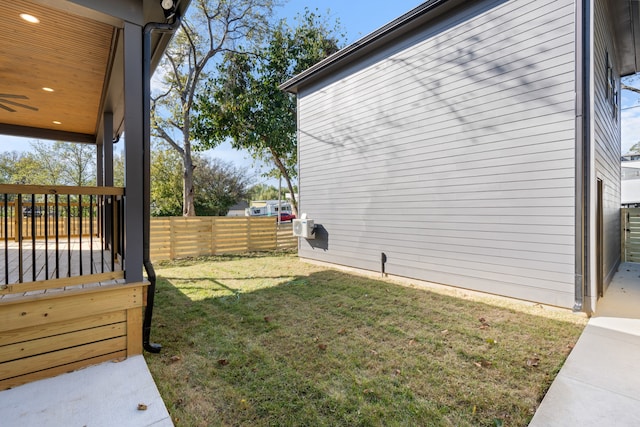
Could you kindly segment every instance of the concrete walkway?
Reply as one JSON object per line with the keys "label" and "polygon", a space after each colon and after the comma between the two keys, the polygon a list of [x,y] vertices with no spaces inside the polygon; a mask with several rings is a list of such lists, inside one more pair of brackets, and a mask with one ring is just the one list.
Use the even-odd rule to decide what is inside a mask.
{"label": "concrete walkway", "polygon": [[[0,392],[0,425],[4,427],[142,427],[174,427],[171,419],[142,356],[135,356],[121,362],[108,362],[51,378],[30,383],[8,390]],[[138,410],[138,404],[146,405],[146,410]]]}
{"label": "concrete walkway", "polygon": [[596,314],[592,317],[533,418],[530,427],[609,426],[640,426],[640,264],[624,263],[620,267],[606,293],[599,303]]}

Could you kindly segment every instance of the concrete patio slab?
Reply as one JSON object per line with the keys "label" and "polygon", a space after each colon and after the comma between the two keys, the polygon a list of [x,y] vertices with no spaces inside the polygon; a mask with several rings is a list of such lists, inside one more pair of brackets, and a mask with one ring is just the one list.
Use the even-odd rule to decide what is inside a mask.
{"label": "concrete patio slab", "polygon": [[583,427],[612,425],[619,426],[640,426],[640,340],[640,264],[624,263],[620,267],[606,293],[599,303],[597,311],[589,321],[585,329],[532,419],[530,427],[578,426]]}
{"label": "concrete patio slab", "polygon": [[[0,392],[0,425],[7,427],[114,427],[173,427],[173,424],[142,355],[132,357],[120,362],[108,362],[51,378],[30,383],[8,390]],[[146,410],[138,410],[138,404],[146,405]]]}

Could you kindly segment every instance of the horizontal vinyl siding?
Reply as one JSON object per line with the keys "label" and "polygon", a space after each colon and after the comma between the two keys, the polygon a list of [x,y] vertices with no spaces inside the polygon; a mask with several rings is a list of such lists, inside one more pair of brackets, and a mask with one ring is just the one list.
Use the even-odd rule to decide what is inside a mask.
{"label": "horizontal vinyl siding", "polygon": [[477,2],[444,16],[421,30],[403,38],[331,77],[299,91],[300,210],[321,225],[316,241],[301,240],[300,257],[379,271],[382,251],[387,255],[386,273],[437,282],[568,307],[573,304],[574,258],[574,143],[574,6],[572,1],[530,0],[493,1]]}
{"label": "horizontal vinyl siding", "polygon": [[620,83],[617,64],[615,47],[612,37],[612,30],[610,16],[606,1],[600,0],[595,2],[594,15],[594,129],[595,153],[595,166],[596,176],[603,181],[603,206],[604,216],[603,220],[604,272],[605,279],[611,279],[620,259],[620,211],[621,199],[620,190],[621,174],[620,161],[621,119],[618,101],[618,110],[616,115],[606,95],[607,89],[606,62],[606,52],[608,52],[615,79],[616,88],[620,93]]}

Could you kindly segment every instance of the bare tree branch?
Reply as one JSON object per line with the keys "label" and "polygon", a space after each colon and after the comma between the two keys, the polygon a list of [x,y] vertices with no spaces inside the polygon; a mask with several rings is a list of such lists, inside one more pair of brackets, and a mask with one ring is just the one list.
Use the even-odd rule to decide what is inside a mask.
{"label": "bare tree branch", "polygon": [[[194,191],[192,151],[190,138],[193,107],[195,103],[201,80],[207,76],[213,62],[227,51],[236,50],[238,42],[243,42],[247,46],[253,46],[263,41],[255,37],[267,27],[267,21],[277,0],[194,0],[189,13],[182,21],[179,31],[174,38],[172,47],[166,51],[163,61],[168,75],[165,80],[170,84],[169,92],[155,96],[153,114],[166,116],[161,120],[158,116],[154,120],[154,133],[165,141],[181,155],[184,165],[184,177],[183,210],[186,215],[195,215],[193,197]],[[172,138],[173,130],[168,127],[176,128],[182,135],[180,140]]]}
{"label": "bare tree branch", "polygon": [[635,87],[629,86],[623,83],[621,83],[621,89],[630,91],[636,93],[640,94],[640,89]]}

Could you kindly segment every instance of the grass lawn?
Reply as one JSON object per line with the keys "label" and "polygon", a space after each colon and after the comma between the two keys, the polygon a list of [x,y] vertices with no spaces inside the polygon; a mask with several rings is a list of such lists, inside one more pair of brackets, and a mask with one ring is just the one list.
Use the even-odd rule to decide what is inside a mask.
{"label": "grass lawn", "polygon": [[157,264],[158,284],[151,341],[163,344],[162,354],[145,356],[163,398],[177,426],[526,426],[586,323],[586,318],[566,312],[494,298],[477,297],[458,291],[435,291],[354,275],[301,262],[293,255],[259,255],[210,258]]}

